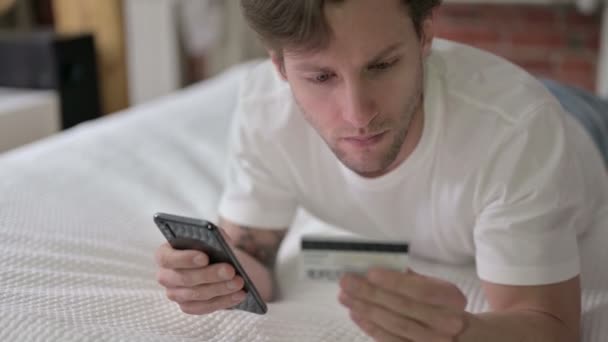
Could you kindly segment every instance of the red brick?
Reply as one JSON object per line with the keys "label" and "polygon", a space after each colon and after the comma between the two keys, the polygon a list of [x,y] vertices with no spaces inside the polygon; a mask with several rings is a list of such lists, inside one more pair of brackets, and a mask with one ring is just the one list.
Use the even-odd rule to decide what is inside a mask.
{"label": "red brick", "polygon": [[564,35],[554,31],[545,29],[537,29],[539,28],[525,32],[519,32],[513,33],[510,37],[510,42],[515,46],[535,46],[543,48],[564,48],[567,44],[567,39]]}
{"label": "red brick", "polygon": [[506,50],[505,45],[497,42],[478,42],[474,43],[467,43],[477,48],[481,49],[499,56],[503,56],[506,54]]}
{"label": "red brick", "polygon": [[554,7],[542,6],[530,6],[526,9],[522,10],[521,16],[521,20],[528,22],[531,22],[537,25],[542,25],[555,26],[558,22],[560,18],[559,13]]}
{"label": "red brick", "polygon": [[512,25],[517,24],[521,17],[524,12],[522,6],[518,5],[484,5],[483,8],[483,12],[482,14],[486,21],[496,24],[499,23],[505,25]]}
{"label": "red brick", "polygon": [[565,24],[568,29],[583,29],[594,30],[598,28],[601,22],[600,16],[596,14],[592,15],[586,15],[581,13],[576,9],[572,6],[572,10],[567,12],[565,16]]}
{"label": "red brick", "polygon": [[565,70],[558,70],[555,74],[554,78],[564,83],[573,85],[595,92],[596,88],[595,84],[596,80],[595,75],[591,74],[591,75],[583,73],[577,72],[573,72]]}
{"label": "red brick", "polygon": [[582,35],[583,46],[591,50],[596,52],[600,50],[600,40],[601,40],[600,36],[599,25],[595,31],[588,34]]}
{"label": "red brick", "polygon": [[529,23],[535,25],[555,25],[559,19],[555,11],[550,6],[526,5],[495,5],[490,7],[486,10],[485,14],[492,22],[499,23],[503,26],[508,28],[513,31],[516,31],[522,28],[522,24]]}
{"label": "red brick", "polygon": [[590,75],[594,75],[596,71],[596,67],[595,63],[590,60],[590,58],[583,56],[562,56],[558,64],[559,70],[566,73],[578,73]]}
{"label": "red brick", "polygon": [[500,34],[495,31],[482,28],[462,27],[442,27],[437,32],[437,36],[448,39],[466,43],[473,43],[496,42],[500,41]]}
{"label": "red brick", "polygon": [[513,5],[459,4],[448,3],[442,6],[437,26],[438,36],[466,43],[483,49],[504,57],[534,74],[554,78],[592,90],[595,86],[595,71],[600,41],[600,33],[601,21],[598,15],[588,16],[582,14],[572,5],[547,6],[543,5]]}
{"label": "red brick", "polygon": [[554,68],[552,63],[548,60],[529,60],[515,59],[511,59],[513,63],[515,63],[529,72],[535,74],[545,75],[549,75],[554,72]]}
{"label": "red brick", "polygon": [[441,6],[445,8],[440,11],[440,21],[445,21],[451,24],[456,25],[456,24],[465,26],[480,25],[484,27],[501,28],[508,28],[513,26],[521,15],[521,11],[518,6],[471,4],[449,4]]}
{"label": "red brick", "polygon": [[481,14],[480,6],[476,5],[464,4],[445,4],[440,7],[439,14],[440,17],[448,17],[456,19],[466,19],[470,20],[479,18]]}

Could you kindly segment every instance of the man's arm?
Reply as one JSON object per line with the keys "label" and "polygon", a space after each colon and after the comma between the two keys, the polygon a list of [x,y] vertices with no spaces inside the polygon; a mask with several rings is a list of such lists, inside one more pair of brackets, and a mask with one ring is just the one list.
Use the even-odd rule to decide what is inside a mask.
{"label": "man's arm", "polygon": [[579,277],[557,284],[538,286],[510,286],[484,283],[483,287],[492,311],[480,314],[472,314],[465,311],[466,301],[461,291],[454,285],[438,279],[410,272],[401,272],[379,269],[372,269],[365,276],[347,275],[342,278],[340,284],[342,290],[339,297],[340,302],[349,308],[352,319],[363,331],[378,341],[406,341],[417,342],[440,341],[477,342],[574,342],[580,340],[580,281]]}
{"label": "man's arm", "polygon": [[266,229],[241,226],[220,217],[220,225],[225,231],[229,237],[235,249],[236,256],[257,288],[264,301],[269,302],[275,298],[274,277],[274,266],[279,247],[286,233],[286,229]]}
{"label": "man's arm", "polygon": [[580,340],[581,295],[580,282],[580,277],[576,277],[567,281],[556,284],[537,286],[507,286],[483,282],[483,288],[492,312],[476,315],[477,323],[472,325],[463,335],[459,341],[479,341],[484,340],[501,341],[523,341],[572,342]]}

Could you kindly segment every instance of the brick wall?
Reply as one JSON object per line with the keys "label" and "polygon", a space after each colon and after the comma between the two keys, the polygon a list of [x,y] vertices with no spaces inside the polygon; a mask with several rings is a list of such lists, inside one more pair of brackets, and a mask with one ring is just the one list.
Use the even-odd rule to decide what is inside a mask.
{"label": "brick wall", "polygon": [[543,6],[539,5],[484,5],[462,4],[444,4],[440,10],[438,24],[438,36],[457,41],[464,42],[500,55],[523,67],[535,75],[547,77],[595,91],[601,26],[601,19],[599,15],[590,16],[579,13],[574,6],[564,5]]}

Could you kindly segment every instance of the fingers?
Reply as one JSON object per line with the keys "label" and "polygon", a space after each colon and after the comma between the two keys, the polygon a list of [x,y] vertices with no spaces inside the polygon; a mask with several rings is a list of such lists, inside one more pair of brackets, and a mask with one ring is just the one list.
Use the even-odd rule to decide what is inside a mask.
{"label": "fingers", "polygon": [[[434,319],[439,328],[430,327],[412,318],[393,311],[383,306],[363,300],[351,297],[345,293],[341,293],[338,300],[344,305],[349,308],[352,314],[378,327],[392,335],[417,341],[445,341],[447,336],[453,336],[460,330],[456,330],[452,327],[441,326],[442,319]],[[399,298],[393,298],[395,301]]]}
{"label": "fingers", "polygon": [[193,269],[170,269],[160,268],[157,274],[157,279],[160,284],[165,287],[192,287],[198,285],[216,283],[231,280],[235,275],[235,269],[230,264],[224,263],[218,263],[203,268]]}
{"label": "fingers", "polygon": [[[366,316],[378,314],[384,316],[384,311],[398,317],[402,320],[408,319],[412,322],[419,322],[427,329],[450,335],[458,333],[462,328],[463,324],[462,319],[458,313],[447,308],[425,304],[405,296],[401,296],[391,292],[382,289],[367,282],[364,278],[358,277],[350,280],[348,275],[342,279],[342,283],[350,283],[350,286],[344,286],[345,291],[339,295],[340,302],[353,310],[366,313]],[[400,328],[406,329],[416,335],[421,335],[417,332],[423,327],[416,323],[414,327],[404,323]],[[387,318],[385,322],[391,321]],[[412,338],[417,336],[406,336]],[[393,322],[398,326],[397,322]]]}
{"label": "fingers", "polygon": [[191,269],[203,267],[209,265],[209,258],[205,253],[194,250],[179,250],[173,249],[169,243],[164,243],[157,249],[155,257],[157,263],[161,268],[174,269]]}
{"label": "fingers", "polygon": [[155,257],[158,265],[157,282],[166,288],[166,294],[169,299],[179,304],[183,312],[190,314],[205,314],[233,307],[243,301],[247,294],[243,291],[244,281],[240,276],[236,276],[236,272],[233,266],[227,263],[209,264],[209,258],[205,253],[193,250],[176,250],[166,243],[157,248]]}
{"label": "fingers", "polygon": [[214,298],[208,301],[196,301],[179,303],[181,309],[185,314],[199,315],[208,314],[220,310],[231,308],[239,304],[245,299],[246,295],[244,291],[238,291],[236,293],[219,297]]}
{"label": "fingers", "polygon": [[461,311],[465,309],[467,301],[463,293],[453,284],[438,279],[417,274],[412,272],[410,273],[397,272],[378,268],[369,271],[367,277],[371,284],[396,294],[409,297],[421,302],[438,306],[444,306],[456,310]]}
{"label": "fingers", "polygon": [[[419,324],[411,320],[405,320],[401,319],[395,314],[379,306],[373,305],[366,305],[363,301],[357,300],[343,294],[338,298],[340,302],[351,310],[351,317],[357,323],[372,323],[393,335],[411,339],[417,341],[431,341],[431,333]],[[365,331],[371,334],[373,331]]]}
{"label": "fingers", "polygon": [[214,298],[223,296],[235,293],[242,289],[244,285],[244,281],[241,277],[237,276],[233,279],[225,282],[201,285],[193,287],[188,287],[166,288],[166,296],[171,300],[178,303],[183,303],[199,301],[208,301]]}

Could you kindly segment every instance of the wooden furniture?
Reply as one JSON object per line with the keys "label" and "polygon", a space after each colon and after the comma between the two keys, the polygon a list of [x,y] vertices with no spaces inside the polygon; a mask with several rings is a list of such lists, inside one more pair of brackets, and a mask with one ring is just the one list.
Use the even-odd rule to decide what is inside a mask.
{"label": "wooden furniture", "polygon": [[0,15],[7,11],[14,5],[15,1],[16,0],[0,0]]}
{"label": "wooden furniture", "polygon": [[125,59],[124,34],[122,12],[122,0],[53,0],[53,7],[56,30],[61,33],[69,33],[92,32],[95,37],[103,112],[110,113],[124,109],[129,105],[127,90],[127,73]]}

